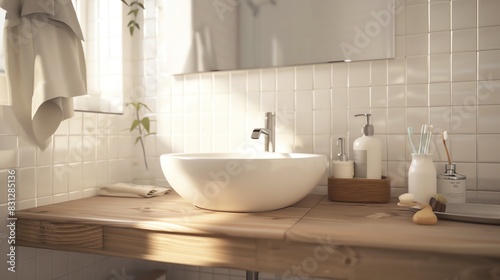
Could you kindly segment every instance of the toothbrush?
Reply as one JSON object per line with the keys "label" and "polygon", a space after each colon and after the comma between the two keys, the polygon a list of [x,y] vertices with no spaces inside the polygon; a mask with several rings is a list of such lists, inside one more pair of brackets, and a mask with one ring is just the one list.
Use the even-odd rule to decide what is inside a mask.
{"label": "toothbrush", "polygon": [[428,154],[430,145],[430,142],[432,138],[433,129],[433,125],[429,125],[428,127],[428,131],[427,138],[425,143],[424,154]]}
{"label": "toothbrush", "polygon": [[448,164],[452,165],[451,164],[451,160],[447,146],[446,141],[448,138],[448,136],[447,131],[443,131],[442,135],[443,139],[443,143],[445,148],[448,160]]}
{"label": "toothbrush", "polygon": [[412,139],[413,131],[412,127],[408,127],[407,129],[410,143],[412,149],[412,153],[416,154],[415,153],[417,152],[414,144]]}
{"label": "toothbrush", "polygon": [[426,125],[422,125],[420,139],[419,148],[418,150],[418,154],[423,154],[423,149],[425,145],[424,140],[425,142],[427,130],[427,125],[425,124]]}

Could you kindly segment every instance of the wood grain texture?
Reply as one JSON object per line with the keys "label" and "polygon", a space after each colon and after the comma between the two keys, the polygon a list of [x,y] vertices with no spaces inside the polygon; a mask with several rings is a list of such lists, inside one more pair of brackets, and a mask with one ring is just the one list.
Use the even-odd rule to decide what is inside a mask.
{"label": "wood grain texture", "polygon": [[16,240],[20,243],[42,244],[46,246],[70,246],[78,248],[95,249],[102,249],[102,227],[82,224],[64,224],[40,221],[22,220],[18,220],[16,224]]}
{"label": "wood grain texture", "polygon": [[374,203],[388,203],[390,200],[390,180],[386,177],[379,179],[359,179],[361,178],[346,179],[329,177],[328,180],[328,197],[330,201],[347,202]]}
{"label": "wood grain texture", "polygon": [[[496,226],[446,221],[439,221],[435,226],[420,226],[412,223],[412,212],[392,204],[341,203],[329,201],[326,196],[310,195],[295,205],[281,210],[259,213],[232,213],[214,212],[196,208],[172,193],[161,197],[147,199],[129,198],[95,197],[18,211],[18,244],[26,246],[99,254],[192,265],[226,267],[276,273],[284,279],[315,277],[328,277],[340,279],[496,279],[500,270],[500,227]],[[91,229],[102,229],[102,246],[84,246],[76,241],[86,239],[80,238],[84,227]],[[53,239],[54,234],[65,237]]]}

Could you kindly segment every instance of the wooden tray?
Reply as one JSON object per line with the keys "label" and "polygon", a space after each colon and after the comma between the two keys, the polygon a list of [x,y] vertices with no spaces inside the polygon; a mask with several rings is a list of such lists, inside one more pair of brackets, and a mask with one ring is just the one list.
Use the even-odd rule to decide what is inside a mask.
{"label": "wooden tray", "polygon": [[388,203],[390,200],[390,179],[387,177],[382,177],[382,179],[363,179],[359,178],[347,179],[336,178],[330,177],[328,180],[328,199],[332,201],[343,202],[379,203]]}

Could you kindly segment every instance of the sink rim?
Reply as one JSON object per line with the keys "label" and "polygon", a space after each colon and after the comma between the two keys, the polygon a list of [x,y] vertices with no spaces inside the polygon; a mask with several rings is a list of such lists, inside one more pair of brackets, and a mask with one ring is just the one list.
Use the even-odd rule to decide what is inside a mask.
{"label": "sink rim", "polygon": [[160,157],[173,157],[181,159],[192,160],[198,159],[201,160],[229,160],[227,159],[236,160],[275,160],[298,159],[311,158],[322,157],[326,157],[325,155],[309,153],[279,153],[273,152],[251,153],[246,153],[230,152],[226,153],[222,152],[208,152],[204,153],[169,153],[160,155]]}

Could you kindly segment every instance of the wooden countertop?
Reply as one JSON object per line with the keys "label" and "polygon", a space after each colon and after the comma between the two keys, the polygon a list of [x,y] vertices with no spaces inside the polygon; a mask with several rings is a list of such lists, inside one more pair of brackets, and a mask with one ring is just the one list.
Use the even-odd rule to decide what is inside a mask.
{"label": "wooden countertop", "polygon": [[196,208],[174,193],[152,198],[130,198],[94,197],[17,211],[17,245],[118,256],[191,265],[227,267],[249,270],[271,272],[281,274],[284,278],[313,276],[346,279],[426,279],[491,279],[496,276],[500,270],[500,226],[475,224],[441,220],[435,226],[420,226],[412,223],[412,213],[407,209],[391,204],[360,204],[331,202],[323,195],[309,195],[297,204],[280,210],[258,213],[235,213],[215,212]]}

